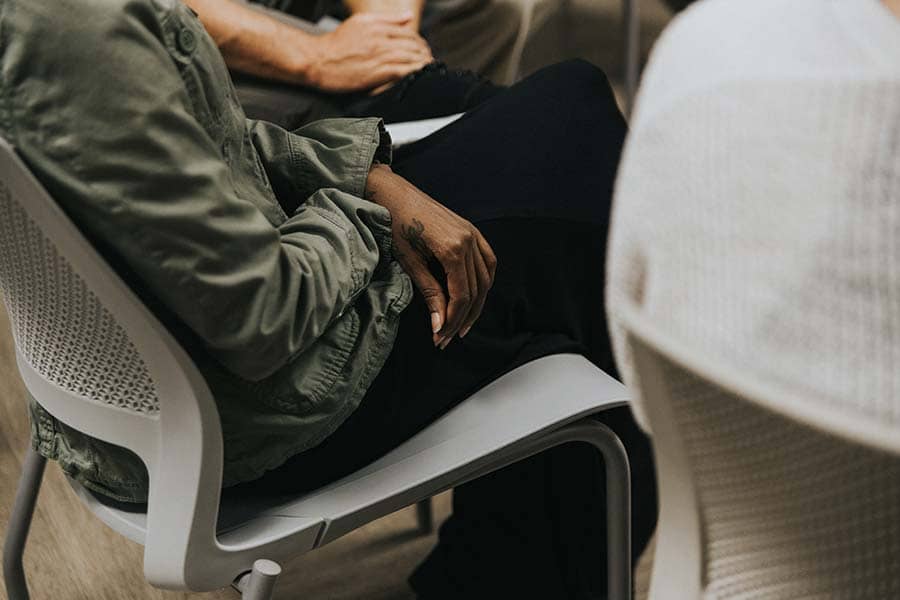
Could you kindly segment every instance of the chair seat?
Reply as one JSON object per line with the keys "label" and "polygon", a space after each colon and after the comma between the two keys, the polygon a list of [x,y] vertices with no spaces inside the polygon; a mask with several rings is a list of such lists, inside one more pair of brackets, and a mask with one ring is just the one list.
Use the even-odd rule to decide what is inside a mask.
{"label": "chair seat", "polygon": [[[411,439],[368,466],[340,480],[303,496],[262,498],[249,503],[245,498],[237,503],[224,494],[219,517],[219,543],[241,545],[260,542],[260,537],[284,537],[284,528],[295,529],[298,545],[313,544],[308,549],[325,544],[369,522],[473,478],[502,463],[503,454],[522,443],[593,413],[626,404],[629,396],[624,386],[579,355],[553,355],[523,365],[482,389]],[[119,533],[142,544],[146,531],[146,513],[101,500],[72,480],[74,490],[97,516]]]}
{"label": "chair seat", "polygon": [[459,113],[447,116],[408,122],[388,124],[386,128],[391,137],[393,146],[398,147],[415,142],[445,127],[460,118],[463,113]]}

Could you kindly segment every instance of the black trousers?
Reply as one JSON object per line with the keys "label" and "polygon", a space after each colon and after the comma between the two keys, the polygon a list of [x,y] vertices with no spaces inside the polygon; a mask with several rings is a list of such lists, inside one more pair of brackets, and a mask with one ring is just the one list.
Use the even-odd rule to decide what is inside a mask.
{"label": "black trousers", "polygon": [[[604,297],[604,259],[612,186],[626,129],[604,74],[585,62],[571,62],[546,69],[490,99],[451,126],[398,152],[394,169],[447,206],[477,225],[499,257],[496,279],[479,320],[465,339],[455,339],[443,352],[432,347],[429,316],[420,297],[404,312],[394,350],[357,411],[321,445],[296,457],[250,486],[258,491],[294,492],[319,486],[354,471],[398,445],[493,379],[536,357],[559,352],[579,352],[611,375],[616,372],[605,322]],[[507,598],[592,599],[606,597],[604,463],[592,446],[566,444],[455,489],[452,515],[440,530],[438,545],[409,580],[421,598]],[[653,463],[649,444],[625,408],[595,416],[618,432],[628,451],[632,469],[634,556],[640,555],[656,524],[656,501]]]}
{"label": "black trousers", "polygon": [[441,63],[435,62],[405,77],[384,92],[373,96],[366,93],[331,93],[300,86],[284,84],[237,73],[232,74],[237,94],[247,116],[272,122],[291,130],[313,121],[330,117],[380,116],[388,123],[409,121],[449,115],[469,110],[504,89],[470,72],[449,69]]}

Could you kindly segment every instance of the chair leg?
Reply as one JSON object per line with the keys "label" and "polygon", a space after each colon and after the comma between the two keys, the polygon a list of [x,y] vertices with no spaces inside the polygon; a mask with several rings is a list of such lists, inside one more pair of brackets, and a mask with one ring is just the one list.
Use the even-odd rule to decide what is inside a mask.
{"label": "chair leg", "polygon": [[271,600],[273,596],[275,586],[277,579],[281,572],[281,567],[276,563],[272,561],[260,559],[255,561],[252,570],[249,575],[245,576],[245,583],[243,587],[242,600]]}
{"label": "chair leg", "polygon": [[592,423],[596,433],[588,439],[602,453],[606,472],[607,510],[607,529],[609,588],[609,599],[630,599],[632,595],[631,538],[631,513],[630,468],[626,451],[618,436],[604,424]]}
{"label": "chair leg", "polygon": [[630,469],[627,453],[620,439],[609,427],[589,417],[579,422],[558,429],[519,447],[508,455],[497,457],[497,461],[482,469],[471,473],[454,485],[457,486],[483,476],[507,465],[517,462],[561,444],[577,441],[586,442],[592,445],[602,454],[606,473],[607,509],[607,545],[608,599],[613,600],[632,600],[631,539],[631,508]]}
{"label": "chair leg", "polygon": [[434,531],[433,508],[432,498],[416,503],[416,511],[418,527],[421,534],[428,535]]}
{"label": "chair leg", "polygon": [[622,0],[623,4],[624,73],[626,100],[626,116],[630,116],[636,95],[638,85],[639,73],[640,38],[640,21],[638,0]]}
{"label": "chair leg", "polygon": [[32,519],[46,463],[46,459],[29,446],[25,459],[21,476],[9,522],[3,552],[3,570],[6,590],[9,600],[30,600],[22,561],[28,533]]}

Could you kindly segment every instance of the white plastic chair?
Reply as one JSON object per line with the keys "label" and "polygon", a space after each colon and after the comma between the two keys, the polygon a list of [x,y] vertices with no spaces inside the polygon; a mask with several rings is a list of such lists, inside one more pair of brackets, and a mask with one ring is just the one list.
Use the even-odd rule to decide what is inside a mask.
{"label": "white plastic chair", "polygon": [[[577,440],[592,443],[603,454],[607,470],[610,598],[630,598],[630,509],[628,460],[614,432],[586,416],[627,402],[626,388],[577,355],[554,355],[523,366],[480,391],[412,439],[359,472],[304,496],[272,498],[253,504],[220,503],[222,440],[216,405],[204,381],[185,352],[87,242],[6,143],[0,140],[0,281],[12,325],[20,373],[30,394],[52,415],[79,431],[134,451],[144,462],[151,477],[147,512],[129,512],[101,502],[73,481],[71,485],[89,509],[113,529],[144,546],[144,571],[149,582],[157,587],[206,591],[234,583],[251,600],[269,599],[282,561],[320,547],[366,523],[435,494],[556,445]],[[11,518],[4,550],[5,583],[10,600],[28,599],[22,561],[25,542],[45,460],[29,449]]]}
{"label": "white plastic chair", "polygon": [[[800,398],[772,382],[760,381],[712,356],[701,354],[684,341],[668,336],[633,307],[614,307],[622,315],[637,381],[631,382],[652,428],[660,485],[660,516],[650,593],[651,600],[734,598],[794,599],[799,598],[847,598],[881,600],[900,598],[900,426],[839,409],[817,399]],[[899,398],[884,398],[899,407]]]}
{"label": "white plastic chair", "polygon": [[387,124],[386,128],[391,137],[393,147],[402,146],[419,140],[447,126],[463,116],[463,112],[452,115],[415,121]]}

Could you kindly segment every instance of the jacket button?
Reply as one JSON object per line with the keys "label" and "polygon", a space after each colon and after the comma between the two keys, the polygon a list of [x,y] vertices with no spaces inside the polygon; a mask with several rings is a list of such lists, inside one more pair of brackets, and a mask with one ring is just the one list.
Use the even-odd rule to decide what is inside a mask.
{"label": "jacket button", "polygon": [[180,49],[187,54],[193,53],[197,46],[197,42],[195,34],[189,29],[185,28],[180,30],[177,36],[177,43]]}

